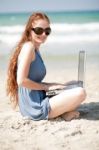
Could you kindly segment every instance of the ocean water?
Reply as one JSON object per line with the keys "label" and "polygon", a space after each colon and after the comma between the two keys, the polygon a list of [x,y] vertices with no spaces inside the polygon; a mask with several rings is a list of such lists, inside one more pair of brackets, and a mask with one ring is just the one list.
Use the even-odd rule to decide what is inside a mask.
{"label": "ocean water", "polygon": [[[85,12],[46,12],[46,13],[50,19],[51,23],[52,32],[50,36],[48,38],[45,44],[41,46],[41,52],[48,66],[54,66],[56,68],[60,67],[61,69],[61,65],[57,65],[57,63],[61,63],[63,68],[74,65],[75,60],[77,60],[78,51],[81,50],[85,50],[87,53],[87,58],[89,65],[91,61],[91,65],[95,64],[95,66],[99,66],[99,11],[87,11]],[[0,57],[1,57],[0,61],[2,65],[3,67],[3,65],[2,61],[7,62],[3,60],[7,59],[14,46],[16,45],[20,38],[23,31],[24,31],[25,25],[31,13],[12,13],[10,14],[0,14]],[[66,67],[65,63],[66,64],[68,65]]]}
{"label": "ocean water", "polygon": [[[56,47],[57,49],[57,44],[68,45],[66,46],[65,47],[65,51],[67,48],[67,52],[69,50],[69,46],[70,48],[72,43],[73,45],[79,43],[83,44],[84,46],[82,49],[85,48],[85,44],[86,45],[90,44],[88,43],[96,44],[94,50],[98,48],[97,45],[99,42],[99,11],[93,11],[91,12],[53,12],[47,13],[51,21],[51,23],[52,33],[48,39],[47,43],[51,45],[51,44],[56,43]],[[0,14],[0,47],[1,45],[2,49],[0,49],[0,54],[5,54],[10,52],[9,49],[13,47],[19,40],[21,35],[24,30],[24,28],[29,16],[32,13],[20,13],[16,14],[12,13],[13,14]]]}

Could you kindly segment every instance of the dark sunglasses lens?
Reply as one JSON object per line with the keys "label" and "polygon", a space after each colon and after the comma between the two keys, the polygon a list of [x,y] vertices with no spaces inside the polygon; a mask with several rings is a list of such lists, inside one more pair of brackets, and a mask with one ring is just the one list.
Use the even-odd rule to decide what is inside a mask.
{"label": "dark sunglasses lens", "polygon": [[35,29],[34,27],[34,31],[37,35],[41,35],[43,32],[43,28],[37,27]]}
{"label": "dark sunglasses lens", "polygon": [[49,35],[51,32],[51,28],[46,28],[45,31],[46,35]]}
{"label": "dark sunglasses lens", "polygon": [[44,31],[46,35],[49,35],[51,32],[51,28],[49,27],[44,29],[40,27],[35,27],[37,28],[32,28],[32,30],[36,33],[34,34],[41,35],[43,34]]}

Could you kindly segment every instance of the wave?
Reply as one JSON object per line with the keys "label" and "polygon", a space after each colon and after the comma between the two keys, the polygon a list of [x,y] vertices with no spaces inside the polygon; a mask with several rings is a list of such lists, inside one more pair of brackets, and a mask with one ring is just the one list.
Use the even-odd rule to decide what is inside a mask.
{"label": "wave", "polygon": [[[81,31],[79,32],[84,31],[93,31],[98,30],[99,32],[99,23],[93,23],[95,22],[91,23],[79,24],[66,24],[62,23],[64,24],[59,23],[55,23],[51,24],[51,27],[53,32],[57,31],[57,33],[60,32],[68,32],[66,33],[71,32],[76,32]],[[19,25],[15,26],[0,26],[0,33],[10,33],[8,34],[15,33],[20,33],[24,31],[25,26],[23,25]]]}
{"label": "wave", "polygon": [[[52,32],[52,33],[49,38],[48,41],[49,42],[68,42],[72,43],[70,42],[87,41],[99,41],[99,23],[97,23],[93,22],[93,23],[76,24],[67,24],[55,23],[51,24]],[[18,25],[16,26],[0,26],[0,42],[5,43],[12,45],[13,45],[20,39],[21,35],[24,30],[25,26],[23,25]]]}
{"label": "wave", "polygon": [[3,33],[7,34],[11,34],[22,33],[24,29],[24,26],[20,25],[16,25],[18,26],[0,26],[0,33],[3,34]]}
{"label": "wave", "polygon": [[53,43],[51,42],[56,43],[54,42],[59,43],[72,43],[76,42],[74,43],[81,42],[99,42],[99,34],[95,34],[91,36],[89,35],[81,35],[67,36],[52,36],[50,37],[48,42]]}
{"label": "wave", "polygon": [[73,32],[71,33],[76,32],[83,32],[90,31],[88,32],[93,31],[97,31],[98,30],[99,32],[99,23],[88,23],[84,24],[52,24],[51,26],[53,30],[54,31],[59,32],[70,33]]}

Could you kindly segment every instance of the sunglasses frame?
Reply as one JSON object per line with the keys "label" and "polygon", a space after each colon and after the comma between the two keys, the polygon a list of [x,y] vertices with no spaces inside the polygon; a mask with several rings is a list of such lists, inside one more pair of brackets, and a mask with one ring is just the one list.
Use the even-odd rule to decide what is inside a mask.
{"label": "sunglasses frame", "polygon": [[[47,36],[50,35],[51,31],[51,28],[49,27],[45,28],[45,29],[41,27],[34,27],[36,28],[31,28],[32,32],[33,30],[35,34],[40,35],[42,35],[45,31],[45,33]],[[38,28],[38,32],[37,30]]]}

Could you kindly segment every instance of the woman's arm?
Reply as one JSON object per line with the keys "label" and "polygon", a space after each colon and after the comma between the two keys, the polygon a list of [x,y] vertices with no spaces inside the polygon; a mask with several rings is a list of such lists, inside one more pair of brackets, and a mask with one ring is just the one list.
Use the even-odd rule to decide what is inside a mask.
{"label": "woman's arm", "polygon": [[28,78],[29,69],[30,67],[31,61],[35,60],[35,50],[32,43],[30,42],[29,42],[25,44],[24,45],[21,50],[18,60],[19,61],[18,63],[17,78],[17,82],[18,86],[23,86],[30,89],[37,90],[44,90],[46,91],[55,89],[59,89],[64,88],[64,85],[63,84],[55,83],[40,83],[33,81]]}
{"label": "woman's arm", "polygon": [[18,86],[25,86],[23,87],[29,88],[35,90],[43,90],[47,91],[48,89],[48,85],[43,83],[38,83],[29,79],[28,76],[30,66],[31,62],[31,61],[35,60],[35,50],[32,43],[30,42],[29,42],[25,44],[24,45],[21,50],[18,60],[19,61],[17,73],[17,82]]}
{"label": "woman's arm", "polygon": [[46,85],[47,85],[47,90],[53,90],[58,89],[62,89],[66,87],[66,85],[61,83],[51,83],[41,82]]}

